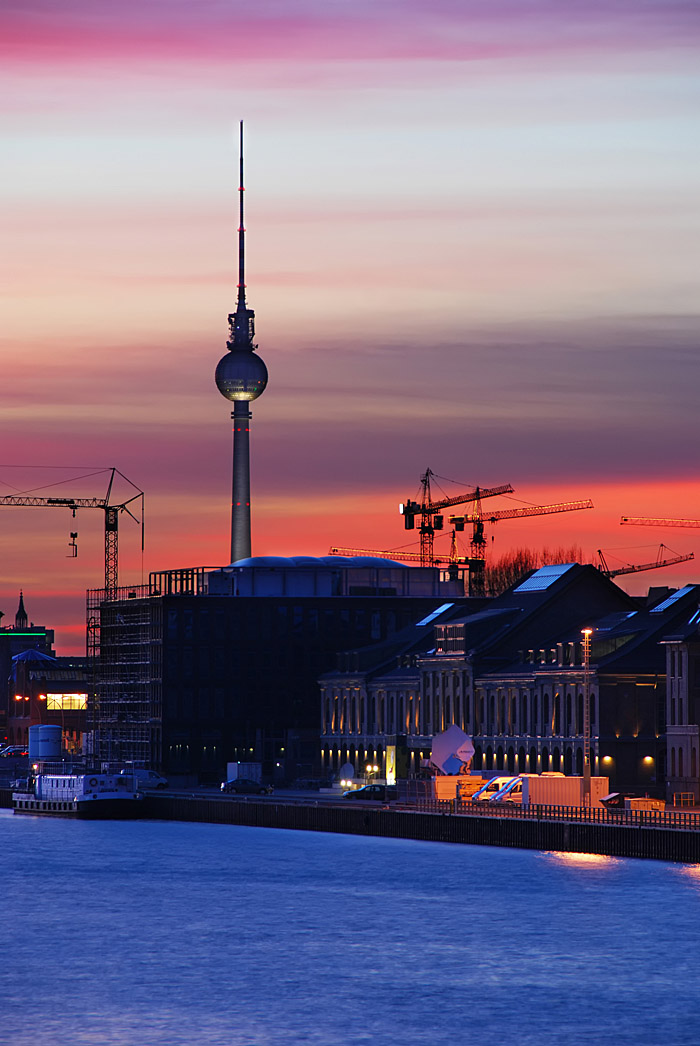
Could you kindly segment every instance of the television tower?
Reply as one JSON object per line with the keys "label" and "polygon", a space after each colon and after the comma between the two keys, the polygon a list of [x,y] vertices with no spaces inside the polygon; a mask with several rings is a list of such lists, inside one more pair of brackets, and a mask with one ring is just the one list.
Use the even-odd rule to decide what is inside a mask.
{"label": "television tower", "polygon": [[232,414],[233,430],[232,506],[231,521],[231,563],[251,556],[250,470],[249,449],[249,434],[251,414],[248,404],[262,394],[267,385],[268,373],[264,361],[255,353],[254,336],[254,311],[247,307],[245,293],[244,171],[243,150],[243,120],[240,124],[239,181],[239,218],[238,237],[239,259],[238,291],[236,311],[228,316],[229,330],[228,351],[217,365],[215,375],[216,385],[223,396],[235,404]]}

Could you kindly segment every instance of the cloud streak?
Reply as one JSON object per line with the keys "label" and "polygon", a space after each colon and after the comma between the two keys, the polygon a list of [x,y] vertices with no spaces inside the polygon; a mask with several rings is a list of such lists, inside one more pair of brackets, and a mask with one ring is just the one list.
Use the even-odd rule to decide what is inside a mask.
{"label": "cloud streak", "polygon": [[84,0],[78,3],[24,3],[21,10],[5,11],[0,20],[1,54],[8,61],[44,61],[65,63],[147,59],[152,64],[185,60],[243,64],[262,61],[433,60],[476,61],[641,49],[651,46],[686,47],[697,39],[700,21],[696,5],[680,2],[659,3],[652,0],[556,3],[552,0],[537,0],[526,5],[512,0],[453,2],[391,2],[291,3],[263,2],[255,5],[254,15],[244,3],[199,2],[196,6],[174,0],[146,5],[130,0],[116,8],[105,0]]}

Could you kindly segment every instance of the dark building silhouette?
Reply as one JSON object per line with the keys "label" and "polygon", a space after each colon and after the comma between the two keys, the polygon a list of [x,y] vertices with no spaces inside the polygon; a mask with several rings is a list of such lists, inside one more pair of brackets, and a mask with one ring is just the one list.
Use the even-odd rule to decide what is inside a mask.
{"label": "dark building silhouette", "polygon": [[447,602],[465,605],[462,581],[443,581],[435,568],[413,568],[387,559],[327,557],[258,557],[223,568],[153,573],[148,589],[121,590],[117,599],[104,601],[104,593],[93,594],[90,613],[99,623],[98,693],[94,724],[97,754],[103,759],[137,761],[172,774],[220,775],[228,760],[261,760],[268,775],[291,778],[319,771],[318,676],[333,666],[338,650],[383,640]]}

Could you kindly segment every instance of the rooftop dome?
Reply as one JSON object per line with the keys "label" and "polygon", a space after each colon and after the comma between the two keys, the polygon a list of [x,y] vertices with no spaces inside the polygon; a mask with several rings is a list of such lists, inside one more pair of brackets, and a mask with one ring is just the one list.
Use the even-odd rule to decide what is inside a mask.
{"label": "rooftop dome", "polygon": [[300,556],[287,557],[273,556],[259,556],[242,559],[230,564],[230,568],[274,568],[283,569],[306,568],[318,569],[331,567],[342,568],[388,568],[407,568],[406,564],[387,558],[364,556],[347,557],[331,555],[322,557]]}

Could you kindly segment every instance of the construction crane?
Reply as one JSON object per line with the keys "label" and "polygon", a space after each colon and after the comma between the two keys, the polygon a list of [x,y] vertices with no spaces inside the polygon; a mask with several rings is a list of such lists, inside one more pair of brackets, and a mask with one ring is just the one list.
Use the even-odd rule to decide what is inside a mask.
{"label": "construction crane", "polygon": [[404,517],[404,525],[406,530],[414,529],[416,517],[420,515],[420,563],[424,566],[432,565],[434,558],[433,551],[435,530],[443,530],[444,517],[440,514],[443,509],[470,502],[479,503],[481,499],[514,492],[512,486],[508,484],[492,488],[477,488],[473,491],[450,498],[432,501],[430,479],[436,475],[428,468],[421,478],[422,493],[420,502],[408,500],[399,505],[399,511]]}
{"label": "construction crane", "polygon": [[449,522],[458,530],[464,530],[466,523],[472,524],[472,534],[470,544],[470,561],[473,565],[470,571],[469,594],[473,596],[483,596],[485,592],[485,552],[486,548],[485,523],[494,523],[500,520],[527,517],[594,508],[591,499],[538,506],[531,506],[496,511],[486,515],[482,512],[480,500],[477,498],[473,511],[466,515],[450,515]]}
{"label": "construction crane", "polygon": [[[118,523],[120,514],[125,512],[141,525],[141,537],[142,551],[144,546],[144,493],[115,468],[111,468],[106,496],[102,498],[58,497],[39,497],[32,494],[24,494],[0,496],[0,506],[17,507],[49,507],[68,508],[75,519],[78,509],[96,508],[104,511],[105,541],[105,591],[107,596],[113,596],[118,586]],[[114,482],[116,476],[119,476],[139,492],[120,504],[109,504]],[[129,506],[140,499],[141,505],[141,519],[134,515]],[[77,532],[70,532],[74,548],[77,538]]]}
{"label": "construction crane", "polygon": [[700,520],[684,519],[653,518],[633,517],[622,517],[620,521],[621,525],[663,526],[670,527],[679,527],[700,528]]}
{"label": "construction crane", "polygon": [[[367,556],[379,558],[387,558],[403,562],[425,565],[419,552],[384,550],[377,550],[343,547],[331,547],[328,554],[348,557],[357,556]],[[471,565],[471,560],[466,557],[459,557],[455,533],[453,529],[452,534],[451,547],[449,556],[434,556],[428,566],[439,567],[444,567],[448,569],[451,579],[456,579],[460,567],[468,569]]]}
{"label": "construction crane", "polygon": [[600,560],[599,570],[607,577],[612,578],[627,574],[660,568],[692,560],[694,559],[694,553],[684,554],[675,554],[670,558],[663,559],[663,551],[674,552],[662,543],[659,547],[656,561],[642,564],[630,565],[613,569],[609,567],[602,550],[596,550]]}

